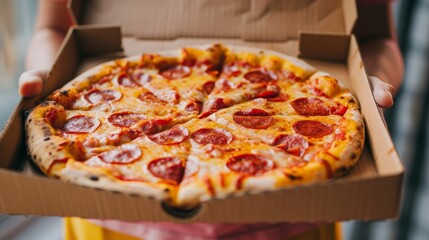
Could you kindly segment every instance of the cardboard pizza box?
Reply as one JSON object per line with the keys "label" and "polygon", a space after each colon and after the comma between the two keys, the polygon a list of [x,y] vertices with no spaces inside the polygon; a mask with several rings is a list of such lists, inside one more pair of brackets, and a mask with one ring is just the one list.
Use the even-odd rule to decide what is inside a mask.
{"label": "cardboard pizza box", "polygon": [[[373,99],[356,40],[351,34],[356,17],[356,8],[354,0],[275,1],[265,0],[181,0],[135,1],[93,0],[83,1],[73,0],[68,7],[79,24],[69,31],[45,84],[42,96],[31,99],[23,99],[12,114],[0,136],[0,213],[59,216],[77,216],[86,218],[186,222],[258,222],[337,221],[353,219],[368,220],[395,218],[399,211],[404,170],[378,109]],[[357,165],[347,176],[320,183],[289,188],[277,191],[204,202],[197,208],[187,211],[172,209],[153,199],[75,185],[44,176],[32,166],[26,154],[24,120],[26,113],[46,96],[79,74],[97,64],[119,57],[206,43],[219,43],[248,46],[273,50],[302,58],[320,70],[330,73],[350,88],[359,101],[366,126],[366,145]]]}

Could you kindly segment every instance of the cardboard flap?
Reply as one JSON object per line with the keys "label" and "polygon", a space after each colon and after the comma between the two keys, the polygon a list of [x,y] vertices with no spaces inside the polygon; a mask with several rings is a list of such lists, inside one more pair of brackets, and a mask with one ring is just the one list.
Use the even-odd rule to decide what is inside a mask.
{"label": "cardboard flap", "polygon": [[350,42],[350,35],[326,34],[300,33],[299,45],[300,57],[313,59],[333,61],[344,61],[348,54]]}
{"label": "cardboard flap", "polygon": [[356,18],[356,8],[354,0],[233,0],[159,0],[155,1],[147,0],[126,0],[122,1],[108,0],[90,0],[83,2],[75,0],[68,6],[79,24],[117,24],[123,26],[123,35],[147,39],[172,39],[186,37],[196,37],[237,38],[254,41],[284,41],[290,39],[297,39],[300,31],[312,31],[334,33],[350,34]]}

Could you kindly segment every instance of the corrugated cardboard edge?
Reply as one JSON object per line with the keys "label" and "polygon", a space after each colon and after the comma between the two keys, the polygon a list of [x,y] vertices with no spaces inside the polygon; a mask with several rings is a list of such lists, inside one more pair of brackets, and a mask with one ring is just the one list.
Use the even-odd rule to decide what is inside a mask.
{"label": "corrugated cardboard edge", "polygon": [[[376,131],[368,132],[369,136],[367,139],[369,139],[372,151],[379,173],[385,175],[394,175],[403,174],[404,169],[395,148],[388,131],[384,124],[383,120],[380,115],[371,90],[364,67],[356,39],[352,37],[349,45],[351,45],[347,60],[349,67],[350,76],[356,93],[359,99],[364,99],[369,103],[361,106],[367,128],[376,129]],[[386,156],[390,159],[383,159],[379,156]],[[358,81],[363,81],[363,83],[357,85]],[[353,66],[359,66],[358,69],[351,67]]]}

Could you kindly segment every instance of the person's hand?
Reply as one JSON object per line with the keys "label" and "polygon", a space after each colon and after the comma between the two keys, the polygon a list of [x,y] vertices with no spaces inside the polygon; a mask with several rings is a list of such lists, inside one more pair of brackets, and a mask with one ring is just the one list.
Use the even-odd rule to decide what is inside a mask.
{"label": "person's hand", "polygon": [[21,96],[26,97],[32,97],[37,95],[41,93],[45,79],[47,76],[49,69],[32,69],[21,74],[21,75],[19,79],[19,92]]}
{"label": "person's hand", "polygon": [[393,102],[394,91],[394,87],[390,84],[386,83],[382,81],[378,78],[373,76],[368,76],[368,78],[373,89],[373,95],[376,102],[381,108],[389,108],[393,105],[394,101]]}

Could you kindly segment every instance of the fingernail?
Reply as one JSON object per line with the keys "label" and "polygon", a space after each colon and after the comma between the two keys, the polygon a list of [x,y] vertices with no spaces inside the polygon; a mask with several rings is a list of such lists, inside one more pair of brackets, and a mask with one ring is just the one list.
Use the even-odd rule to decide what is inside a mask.
{"label": "fingernail", "polygon": [[392,96],[393,97],[395,91],[394,90],[393,86],[389,85],[388,85],[384,87],[384,91],[389,93],[391,97]]}

